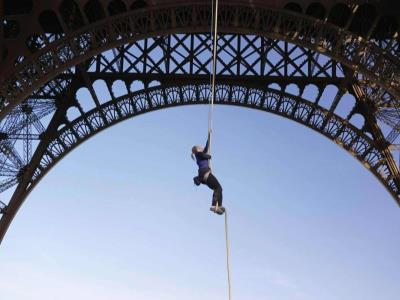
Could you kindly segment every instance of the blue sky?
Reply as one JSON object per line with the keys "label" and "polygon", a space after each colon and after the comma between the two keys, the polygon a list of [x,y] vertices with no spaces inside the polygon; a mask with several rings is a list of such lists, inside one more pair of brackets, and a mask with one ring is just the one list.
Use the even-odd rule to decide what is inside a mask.
{"label": "blue sky", "polygon": [[[128,120],[95,136],[61,161],[35,189],[18,214],[0,248],[0,299],[15,300],[78,300],[139,299],[144,300],[227,299],[223,218],[208,212],[212,192],[203,186],[198,188],[193,185],[192,178],[196,173],[196,166],[190,158],[191,145],[205,143],[207,126],[207,106],[193,106],[162,110]],[[355,159],[326,138],[298,124],[267,113],[241,108],[217,106],[215,111],[213,155],[214,172],[224,188],[224,203],[229,211],[233,292],[233,299],[316,300],[374,300],[378,299],[397,300],[400,290],[400,209],[382,185]]]}

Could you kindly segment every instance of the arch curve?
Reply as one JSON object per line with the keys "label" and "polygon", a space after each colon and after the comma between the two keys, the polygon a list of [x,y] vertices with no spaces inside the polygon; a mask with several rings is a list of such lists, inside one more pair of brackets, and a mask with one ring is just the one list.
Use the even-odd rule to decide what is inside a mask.
{"label": "arch curve", "polygon": [[[84,17],[73,0],[64,0],[60,7],[61,21],[70,32],[64,37],[34,47],[34,53],[18,64],[14,73],[1,83],[0,100],[5,99],[0,105],[0,118],[27,97],[38,87],[42,86],[66,70],[79,69],[79,64],[100,53],[133,42],[175,33],[203,33],[208,31],[210,20],[210,6],[201,4],[189,6],[185,4],[155,8],[134,8],[129,12],[120,0],[109,1],[108,14],[121,14],[113,17],[93,16],[93,23],[85,26]],[[208,103],[209,89],[199,76],[199,81],[193,84],[161,82],[161,86],[145,83],[142,90],[131,91],[126,95],[115,95],[111,93],[107,100],[97,99],[92,85],[80,83],[95,106],[82,108],[76,103],[62,123],[54,124],[54,131],[46,130],[46,143],[40,143],[32,163],[21,168],[17,178],[20,182],[8,206],[8,212],[0,220],[0,241],[25,198],[45,174],[62,158],[91,136],[123,120],[144,113],[172,106]],[[247,7],[233,4],[221,6],[221,33],[234,35],[242,34],[255,35],[289,42],[325,55],[356,72],[360,81],[368,79],[377,83],[374,87],[379,87],[378,94],[383,90],[400,97],[400,80],[397,76],[400,66],[399,60],[371,42],[328,23],[315,19],[327,14],[317,7],[309,10],[311,17],[263,6]],[[280,90],[252,86],[240,83],[241,76],[255,75],[259,73],[232,73],[226,68],[227,75],[237,75],[239,82],[228,81],[217,87],[218,104],[235,105],[270,112],[293,120],[315,130],[334,141],[364,164],[383,184],[399,203],[399,185],[397,166],[393,167],[387,159],[387,146],[378,143],[371,135],[364,132],[365,128],[357,128],[347,120],[319,103],[320,91],[314,102],[306,101],[298,96],[290,95],[291,90],[301,95],[304,90],[281,82],[276,84]],[[106,80],[105,86],[112,84]],[[206,72],[197,74],[207,76]],[[128,85],[129,79],[123,83]]]}
{"label": "arch curve", "polygon": [[[99,132],[120,122],[133,117],[149,112],[176,106],[203,104],[207,104],[211,90],[208,83],[204,83],[156,86],[137,91],[131,92],[111,100],[80,115],[76,114],[68,123],[54,124],[55,131],[47,133],[53,137],[48,141],[41,144],[36,159],[39,163],[32,167],[24,174],[25,178],[31,178],[24,184],[18,186],[8,206],[7,212],[0,220],[0,243],[12,220],[28,195],[46,174],[63,158],[81,144]],[[378,179],[396,199],[399,191],[381,152],[374,141],[365,133],[351,124],[345,119],[331,113],[326,109],[310,101],[283,91],[270,88],[257,88],[247,85],[239,85],[231,83],[221,83],[216,89],[216,104],[231,105],[255,109],[281,116],[301,124],[320,133],[334,142],[353,156],[375,175]]]}

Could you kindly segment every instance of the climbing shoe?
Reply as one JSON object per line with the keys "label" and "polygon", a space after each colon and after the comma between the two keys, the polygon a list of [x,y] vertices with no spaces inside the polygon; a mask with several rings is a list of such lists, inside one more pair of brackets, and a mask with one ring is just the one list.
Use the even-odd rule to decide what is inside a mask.
{"label": "climbing shoe", "polygon": [[193,178],[193,181],[196,186],[198,186],[202,183],[201,182],[198,176],[197,176]]}
{"label": "climbing shoe", "polygon": [[218,207],[215,211],[214,209],[215,213],[216,213],[220,215],[224,214],[225,212],[225,208],[222,206]]}

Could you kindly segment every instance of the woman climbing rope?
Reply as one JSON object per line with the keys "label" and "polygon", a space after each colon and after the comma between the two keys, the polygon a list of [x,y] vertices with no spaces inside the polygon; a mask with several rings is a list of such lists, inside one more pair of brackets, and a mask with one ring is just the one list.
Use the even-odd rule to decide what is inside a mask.
{"label": "woman climbing rope", "polygon": [[206,145],[204,149],[200,146],[192,146],[192,157],[196,162],[198,166],[198,176],[194,177],[193,180],[196,185],[204,184],[214,191],[213,193],[212,202],[210,210],[218,214],[222,215],[225,211],[225,209],[222,205],[222,188],[216,177],[212,174],[209,161],[211,159],[211,155],[208,153],[210,141],[210,133],[209,131]]}

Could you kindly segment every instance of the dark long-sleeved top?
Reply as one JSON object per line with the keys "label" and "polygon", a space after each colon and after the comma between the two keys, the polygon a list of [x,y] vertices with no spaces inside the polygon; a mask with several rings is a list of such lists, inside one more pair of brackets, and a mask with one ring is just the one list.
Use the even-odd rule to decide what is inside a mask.
{"label": "dark long-sleeved top", "polygon": [[209,146],[210,135],[209,134],[206,145],[203,151],[202,152],[198,152],[195,154],[196,160],[196,162],[199,168],[199,170],[208,169],[210,168],[209,163],[210,158],[211,160],[211,155],[208,154],[208,150]]}

